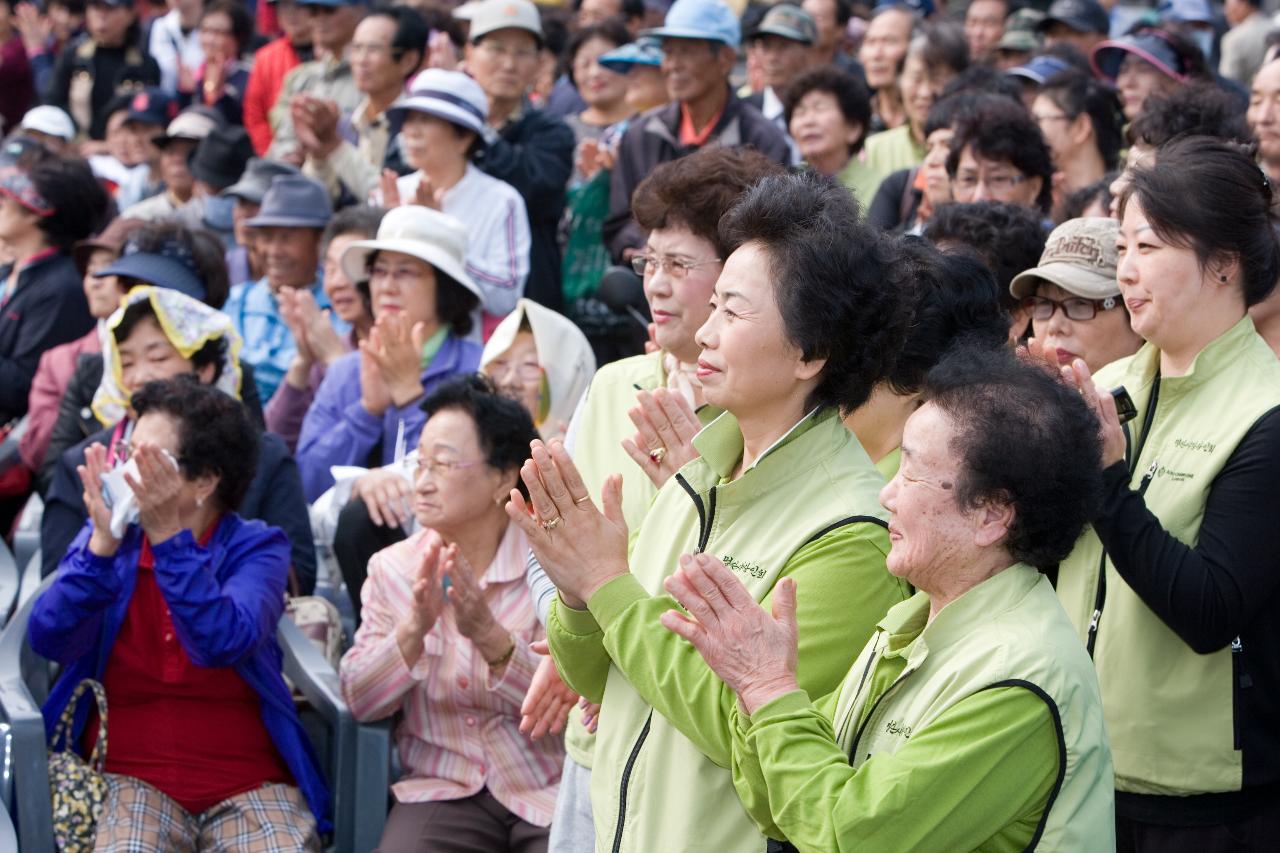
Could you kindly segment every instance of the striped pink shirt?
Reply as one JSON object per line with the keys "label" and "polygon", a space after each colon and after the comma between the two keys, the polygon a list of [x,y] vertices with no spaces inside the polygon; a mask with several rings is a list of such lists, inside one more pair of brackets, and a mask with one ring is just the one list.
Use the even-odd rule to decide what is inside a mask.
{"label": "striped pink shirt", "polygon": [[564,752],[561,738],[546,736],[535,742],[519,732],[520,708],[540,658],[528,646],[543,636],[525,580],[526,536],[513,524],[508,527],[495,556],[479,584],[495,617],[516,639],[515,653],[496,682],[482,656],[457,628],[451,607],[447,606],[425,639],[423,655],[413,668],[407,667],[396,640],[395,629],[410,614],[412,582],[419,570],[424,541],[431,531],[423,531],[374,555],[363,590],[363,622],[340,666],[341,690],[355,717],[364,721],[400,714],[395,733],[404,775],[391,789],[399,803],[462,799],[487,787],[495,798],[518,817],[541,827],[551,822]]}

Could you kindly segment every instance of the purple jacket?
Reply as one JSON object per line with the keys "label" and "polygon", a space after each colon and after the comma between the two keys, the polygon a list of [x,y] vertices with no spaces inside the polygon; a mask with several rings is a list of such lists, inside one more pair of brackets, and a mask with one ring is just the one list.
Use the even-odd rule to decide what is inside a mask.
{"label": "purple jacket", "polygon": [[[329,467],[339,465],[378,466],[393,462],[398,425],[404,420],[406,447],[414,448],[427,416],[419,407],[422,397],[403,407],[391,406],[379,419],[362,407],[359,374],[359,351],[343,355],[329,367],[303,422],[296,455],[306,498],[311,503],[334,484]],[[478,368],[482,347],[477,343],[460,339],[450,334],[422,375],[425,396],[444,380],[456,375],[474,373]],[[376,448],[379,454],[369,460]]]}
{"label": "purple jacket", "polygon": [[[291,548],[282,530],[229,513],[223,517],[207,547],[201,547],[187,529],[153,547],[156,580],[168,604],[180,643],[198,667],[231,667],[260,695],[263,723],[315,815],[321,833],[329,829],[329,793],[281,672],[284,659],[275,634],[282,613]],[[97,557],[87,549],[92,522],[84,526],[59,564],[55,582],[35,601],[28,629],[29,643],[38,654],[62,664],[63,670],[42,710],[50,735],[75,686],[84,678],[101,679],[133,593],[142,541],[141,528],[130,524],[114,558]],[[75,743],[86,720],[89,702],[83,702],[75,717]]]}

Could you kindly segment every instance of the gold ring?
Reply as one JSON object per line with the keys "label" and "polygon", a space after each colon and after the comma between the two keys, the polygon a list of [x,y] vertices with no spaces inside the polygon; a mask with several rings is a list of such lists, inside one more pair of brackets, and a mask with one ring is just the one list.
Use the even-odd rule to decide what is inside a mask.
{"label": "gold ring", "polygon": [[651,450],[648,457],[656,464],[661,464],[667,454],[667,449],[664,445]]}
{"label": "gold ring", "polygon": [[581,505],[591,500],[590,495],[587,495],[574,501],[576,505]]}
{"label": "gold ring", "polygon": [[562,520],[560,516],[558,516],[548,521],[542,521],[541,525],[544,530],[549,532],[559,526]]}

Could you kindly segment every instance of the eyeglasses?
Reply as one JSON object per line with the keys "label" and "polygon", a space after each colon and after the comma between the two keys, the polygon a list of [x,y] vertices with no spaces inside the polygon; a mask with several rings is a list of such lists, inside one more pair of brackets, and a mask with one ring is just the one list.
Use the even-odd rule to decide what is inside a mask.
{"label": "eyeglasses", "polygon": [[953,187],[957,190],[966,191],[974,191],[981,182],[994,193],[999,194],[1010,190],[1028,179],[1024,174],[1005,174],[985,176],[968,174],[956,178],[953,183]]}
{"label": "eyeglasses", "polygon": [[518,61],[530,61],[536,59],[538,55],[538,49],[522,48],[514,49],[500,43],[486,40],[481,43],[479,47],[493,58],[497,59],[512,58]]}
{"label": "eyeglasses", "polygon": [[498,359],[487,363],[486,370],[496,379],[504,378],[509,372],[514,372],[521,381],[533,381],[541,378],[543,371],[542,365],[535,361],[514,362],[503,359]]}
{"label": "eyeglasses", "polygon": [[1098,312],[1111,310],[1118,306],[1119,302],[1116,297],[1109,297],[1099,300],[1094,300],[1081,297],[1071,297],[1064,300],[1056,300],[1040,296],[1027,296],[1022,301],[1022,305],[1029,313],[1034,321],[1048,321],[1059,308],[1069,320],[1084,321],[1092,320]]}
{"label": "eyeglasses", "polygon": [[699,267],[712,264],[721,263],[721,259],[716,258],[700,261],[693,261],[671,256],[657,256],[645,254],[634,256],[631,260],[632,268],[637,275],[647,277],[659,269],[666,273],[669,277],[678,280],[684,279],[690,271]]}
{"label": "eyeglasses", "polygon": [[416,452],[405,456],[401,464],[411,471],[415,480],[419,478],[424,470],[429,471],[434,479],[442,478],[454,472],[482,464],[485,460],[459,461],[436,459],[421,459]]}

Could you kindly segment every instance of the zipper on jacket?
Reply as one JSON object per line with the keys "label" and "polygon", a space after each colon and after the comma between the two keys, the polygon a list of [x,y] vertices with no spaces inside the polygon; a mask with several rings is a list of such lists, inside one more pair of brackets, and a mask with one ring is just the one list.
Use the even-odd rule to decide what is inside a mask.
{"label": "zipper on jacket", "polygon": [[[1106,596],[1106,579],[1105,568],[1108,557],[1104,546],[1100,560],[1094,606],[1086,636],[1086,650],[1089,657],[1093,658],[1102,613]],[[1157,373],[1142,426],[1142,431],[1137,448],[1134,451],[1131,464],[1136,466],[1151,430],[1158,402],[1161,376]],[[1158,469],[1158,460],[1154,460],[1143,475],[1137,493],[1140,497],[1144,496]],[[1130,434],[1126,425],[1124,428],[1127,439]],[[1126,441],[1126,452],[1130,449]],[[1131,476],[1134,469],[1130,469]]]}
{"label": "zipper on jacket", "polygon": [[[618,815],[615,828],[615,836],[612,848],[613,853],[619,853],[622,844],[630,777],[641,749],[647,738],[651,727],[653,713],[651,709],[643,727],[633,746],[624,768],[620,783]],[[691,498],[697,510],[699,519],[699,534],[695,553],[703,553],[708,543],[715,511],[716,499],[715,486],[710,489],[706,506],[697,492],[682,475],[677,473],[674,478]]]}
{"label": "zipper on jacket", "polygon": [[[855,708],[858,699],[866,683],[874,663],[879,658],[878,649],[878,644],[879,634],[877,634],[872,646],[872,652],[860,678],[856,691],[851,703]],[[847,719],[838,736],[842,736],[848,723]]]}
{"label": "zipper on jacket", "polygon": [[1241,640],[1239,636],[1232,640],[1230,647],[1231,652],[1233,687],[1233,728],[1234,750],[1242,750],[1242,721],[1244,698],[1241,691],[1253,687],[1252,678],[1244,671],[1242,659],[1243,648]]}
{"label": "zipper on jacket", "polygon": [[619,808],[615,831],[615,836],[612,848],[613,853],[618,853],[621,849],[626,809],[629,781],[640,751],[650,731],[653,711],[651,710],[625,764],[620,787]]}
{"label": "zipper on jacket", "polygon": [[858,745],[862,736],[868,727],[881,704],[889,695],[913,673],[913,669],[906,669],[876,700],[872,705],[854,737],[850,747],[849,754],[851,765],[856,762],[856,754]]}

